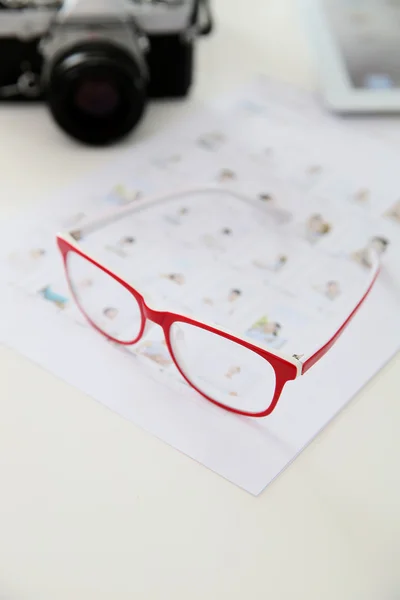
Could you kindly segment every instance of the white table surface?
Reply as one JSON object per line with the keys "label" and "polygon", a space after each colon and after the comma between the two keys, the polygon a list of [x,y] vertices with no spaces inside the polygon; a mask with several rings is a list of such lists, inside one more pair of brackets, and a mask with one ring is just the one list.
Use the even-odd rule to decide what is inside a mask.
{"label": "white table surface", "polygon": [[[395,359],[260,498],[256,499],[101,406],[9,350],[0,349],[0,599],[96,599],[140,600],[266,599],[344,600],[398,598],[400,583],[400,542],[399,409],[400,358]],[[225,91],[258,71],[313,88],[315,77],[302,23],[292,0],[214,0],[219,28],[212,40],[201,41],[198,82],[191,102]],[[49,194],[70,181],[107,163],[171,117],[189,109],[171,104],[151,108],[139,133],[118,148],[96,151],[74,145],[55,128],[43,107],[0,107],[1,219],[32,206],[33,198]]]}

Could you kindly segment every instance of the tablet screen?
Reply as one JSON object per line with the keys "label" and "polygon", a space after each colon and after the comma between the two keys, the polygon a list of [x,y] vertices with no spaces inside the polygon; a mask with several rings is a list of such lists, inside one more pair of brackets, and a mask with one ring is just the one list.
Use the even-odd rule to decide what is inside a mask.
{"label": "tablet screen", "polygon": [[400,0],[322,0],[326,16],[341,52],[345,63],[352,86],[358,89],[378,90],[400,88]]}

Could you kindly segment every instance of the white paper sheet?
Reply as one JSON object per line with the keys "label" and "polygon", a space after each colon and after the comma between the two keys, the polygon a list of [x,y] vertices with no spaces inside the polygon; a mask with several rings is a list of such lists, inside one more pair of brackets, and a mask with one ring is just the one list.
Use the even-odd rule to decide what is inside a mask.
{"label": "white paper sheet", "polygon": [[[131,151],[117,166],[64,192],[34,216],[6,225],[2,239],[0,268],[2,287],[0,336],[4,342],[115,411],[253,494],[259,494],[400,348],[400,210],[397,183],[397,162],[392,149],[367,134],[362,135],[320,112],[313,98],[288,86],[259,81]],[[389,242],[383,255],[384,269],[375,290],[344,335],[326,357],[305,376],[288,384],[272,416],[260,420],[236,416],[216,407],[189,389],[172,366],[159,364],[145,355],[150,344],[161,344],[156,327],[138,348],[126,349],[108,343],[86,325],[71,301],[54,240],[55,233],[80,221],[81,213],[89,215],[116,203],[146,203],[146,197],[155,192],[209,183],[242,191],[251,197],[254,206],[242,206],[223,194],[173,201],[156,210],[149,209],[96,233],[82,243],[152,296],[157,307],[188,312],[204,320],[217,321],[242,335],[260,335],[259,320],[278,322],[282,327],[277,337],[265,336],[262,341],[288,352],[302,353],[318,345],[355,303],[369,272],[362,264],[363,250],[374,236]],[[320,214],[320,234],[310,229],[310,218]]]}

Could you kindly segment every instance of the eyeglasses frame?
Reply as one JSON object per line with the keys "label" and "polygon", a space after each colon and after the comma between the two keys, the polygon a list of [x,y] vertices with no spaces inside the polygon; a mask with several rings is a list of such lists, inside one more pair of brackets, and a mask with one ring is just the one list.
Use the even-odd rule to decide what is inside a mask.
{"label": "eyeglasses frame", "polygon": [[[252,342],[218,326],[213,326],[185,315],[152,308],[149,300],[115,271],[110,269],[80,247],[78,242],[81,237],[125,216],[173,198],[199,193],[219,193],[231,195],[254,206],[251,199],[235,191],[217,187],[201,187],[176,191],[172,193],[130,203],[107,212],[66,233],[59,233],[56,238],[58,247],[61,253],[67,279],[71,293],[78,307],[92,327],[110,341],[125,346],[135,345],[142,339],[151,324],[156,324],[162,328],[169,353],[176,367],[188,385],[194,389],[204,398],[215,405],[229,412],[248,417],[261,418],[269,416],[274,410],[287,383],[303,375],[329,351],[345,330],[369,295],[378,277],[380,270],[380,262],[377,255],[372,256],[372,267],[368,284],[358,303],[351,311],[343,323],[329,339],[308,356],[290,355],[271,348],[267,348],[261,343]],[[217,401],[200,390],[185,373],[173,348],[170,334],[172,325],[177,322],[189,324],[224,338],[254,352],[269,363],[274,368],[276,383],[272,400],[264,411],[257,413],[238,410]],[[139,307],[141,316],[141,326],[137,337],[127,342],[119,340],[107,334],[89,317],[80,303],[69,276],[68,269],[68,256],[71,252],[76,253],[119,283],[134,297]]]}

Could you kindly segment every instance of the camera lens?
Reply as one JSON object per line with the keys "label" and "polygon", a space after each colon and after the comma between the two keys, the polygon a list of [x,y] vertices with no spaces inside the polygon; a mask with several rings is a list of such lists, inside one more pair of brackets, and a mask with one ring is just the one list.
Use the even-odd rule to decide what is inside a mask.
{"label": "camera lens", "polygon": [[78,109],[90,116],[97,117],[107,117],[117,110],[121,99],[120,94],[115,82],[104,79],[87,79],[82,82],[76,91],[74,99],[74,103]]}
{"label": "camera lens", "polygon": [[93,145],[106,145],[116,141],[131,131],[141,119],[146,103],[146,79],[133,58],[114,46],[90,44],[71,49],[56,61],[51,70],[47,84],[47,98],[53,116],[60,127],[73,137],[85,143]]}

